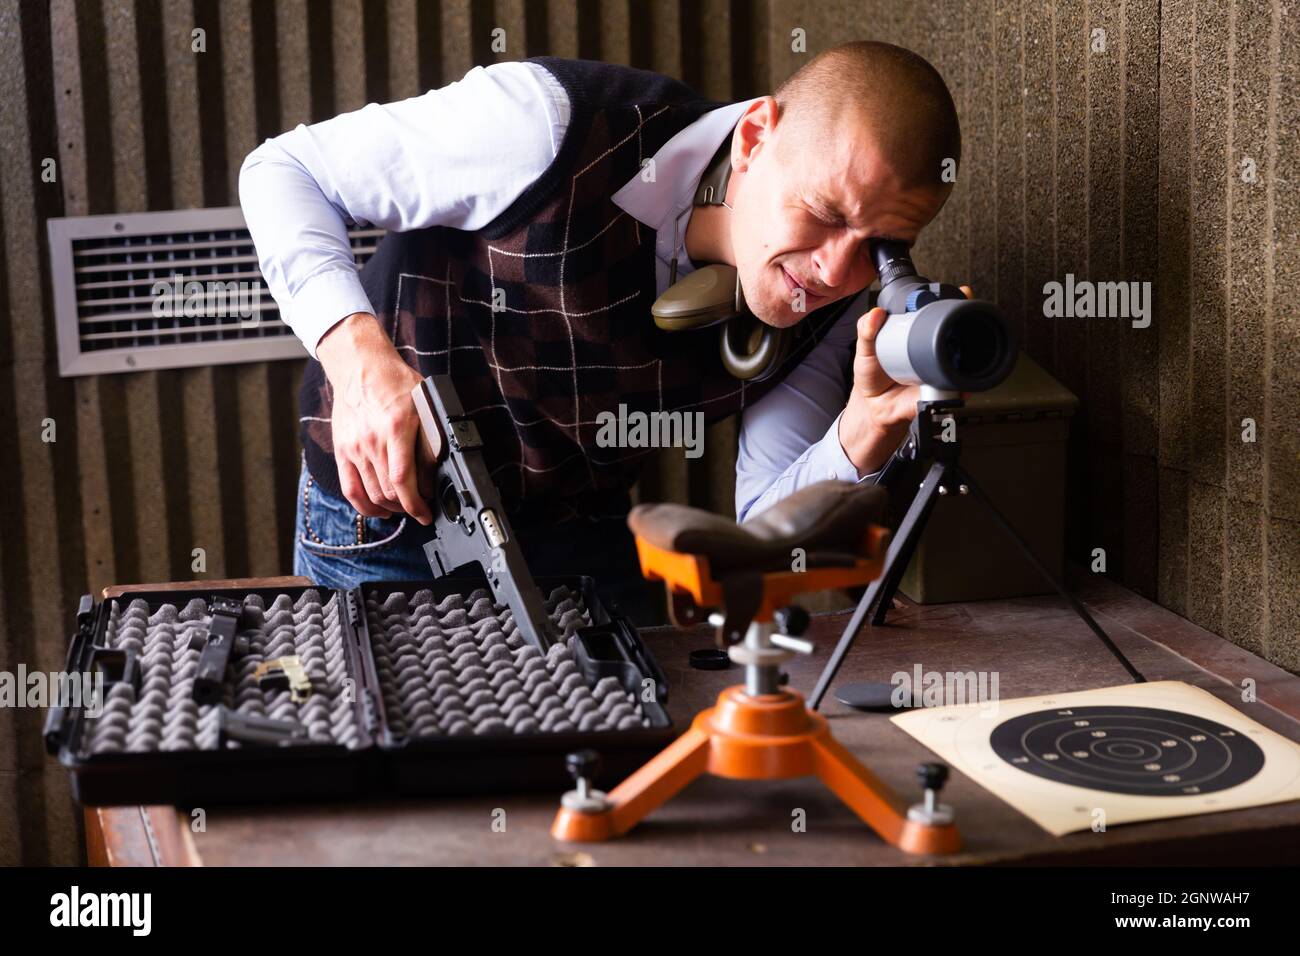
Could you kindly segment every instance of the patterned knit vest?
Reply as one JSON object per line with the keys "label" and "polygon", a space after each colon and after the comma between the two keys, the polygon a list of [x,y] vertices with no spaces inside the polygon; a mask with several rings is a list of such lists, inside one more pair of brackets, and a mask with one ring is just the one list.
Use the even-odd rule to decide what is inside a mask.
{"label": "patterned knit vest", "polygon": [[[536,58],[562,85],[571,102],[571,118],[560,149],[547,171],[490,224],[475,233],[438,227],[388,234],[362,272],[363,285],[383,327],[404,359],[424,375],[449,374],[483,438],[489,467],[507,508],[548,507],[630,488],[650,448],[603,447],[596,438],[607,413],[702,412],[706,424],[728,417],[760,398],[803,359],[843,310],[833,305],[811,313],[798,324],[798,343],[774,374],[758,385],[729,376],[719,360],[718,328],[668,333],[656,328],[649,310],[656,296],[655,232],[612,203],[612,198],[671,137],[720,104],[705,101],[686,86],[656,73],[588,61]],[[308,362],[301,393],[302,436],[308,468],[320,486],[339,494],[330,427],[332,390],[318,362]]]}

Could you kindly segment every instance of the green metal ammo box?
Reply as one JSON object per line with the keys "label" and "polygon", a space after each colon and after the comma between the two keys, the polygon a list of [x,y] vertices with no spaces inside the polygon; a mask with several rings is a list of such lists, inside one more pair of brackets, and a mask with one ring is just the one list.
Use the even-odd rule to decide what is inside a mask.
{"label": "green metal ammo box", "polygon": [[[1064,526],[1067,434],[1079,399],[1023,352],[1008,380],[989,392],[972,395],[956,415],[961,463],[1049,570],[1061,578],[1064,558]],[[1049,593],[1051,589],[973,496],[949,494],[938,499],[912,559],[900,583],[901,592],[921,604],[1004,598]]]}

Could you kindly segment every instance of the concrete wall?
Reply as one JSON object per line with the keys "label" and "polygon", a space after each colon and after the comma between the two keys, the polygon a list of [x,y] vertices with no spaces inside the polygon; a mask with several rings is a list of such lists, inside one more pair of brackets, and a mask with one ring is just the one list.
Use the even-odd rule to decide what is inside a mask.
{"label": "concrete wall", "polygon": [[[1292,671],[1300,670],[1300,386],[1300,311],[1289,297],[1300,265],[1300,160],[1296,79],[1300,48],[1300,11],[1294,3],[1212,1],[996,2],[890,4],[822,3],[776,4],[771,19],[774,77],[784,76],[802,61],[786,42],[792,29],[806,29],[811,51],[861,36],[901,43],[929,57],[949,81],[963,121],[965,149],[958,189],[919,247],[916,257],[937,275],[968,277],[977,291],[1020,317],[1027,350],[1083,399],[1071,446],[1069,555],[1085,564],[1095,547],[1105,548],[1109,572],[1134,590]],[[1043,285],[1069,274],[1098,281],[1153,281],[1155,316],[1146,330],[1116,320],[1043,318]],[[1242,441],[1246,418],[1255,421],[1256,441]]]}
{"label": "concrete wall", "polygon": [[[916,254],[932,274],[966,280],[1019,317],[1029,351],[1085,400],[1072,445],[1070,555],[1080,560],[1104,546],[1113,577],[1289,669],[1300,671],[1300,502],[1288,491],[1300,485],[1300,317],[1291,297],[1297,284],[1297,12],[1294,2],[1111,2],[768,2],[669,0],[526,2],[161,0],[0,2],[0,461],[0,669],[60,667],[78,596],[108,583],[189,578],[191,548],[206,548],[210,576],[280,573],[289,570],[296,467],[295,396],[301,363],[278,363],[67,380],[58,378],[44,233],[47,216],[230,205],[242,157],[265,136],[374,101],[410,96],[493,60],[491,30],[505,28],[509,57],[547,53],[628,63],[678,75],[716,99],[764,93],[818,50],[850,38],[890,39],[926,54],[948,78],[964,119],[965,153],[957,191]],[[40,712],[0,709],[0,862],[75,862],[81,851],[65,773],[40,750]],[[1041,286],[1068,273],[1100,280],[1142,279],[1156,282],[1156,320],[1145,331],[1112,322],[1042,318]],[[643,479],[641,495],[731,509],[734,425],[715,428],[701,461],[664,460]],[[1255,418],[1260,440],[1242,444],[1240,421]],[[40,180],[43,158],[58,159],[58,182]],[[207,53],[190,52],[190,31],[206,29]],[[44,418],[56,419],[57,442],[41,441]],[[792,30],[803,29],[808,53],[792,51]],[[1258,173],[1243,183],[1239,165],[1249,157]],[[1096,29],[1105,30],[1105,51],[1090,52]]]}

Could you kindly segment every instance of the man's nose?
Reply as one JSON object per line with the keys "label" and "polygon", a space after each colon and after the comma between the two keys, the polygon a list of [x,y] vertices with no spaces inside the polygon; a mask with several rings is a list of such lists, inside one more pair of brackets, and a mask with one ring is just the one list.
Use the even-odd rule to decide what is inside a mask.
{"label": "man's nose", "polygon": [[857,259],[858,240],[852,236],[847,235],[833,238],[824,243],[813,254],[813,264],[818,278],[826,289],[832,290],[842,285],[847,279]]}

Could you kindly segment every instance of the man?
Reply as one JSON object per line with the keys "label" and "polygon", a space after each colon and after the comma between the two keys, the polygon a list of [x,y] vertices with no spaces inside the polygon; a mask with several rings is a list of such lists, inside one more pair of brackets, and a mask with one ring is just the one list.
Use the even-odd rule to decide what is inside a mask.
{"label": "man", "polygon": [[[548,58],[476,68],[458,82],[410,100],[364,109],[269,140],[249,155],[240,174],[241,200],[265,275],[285,319],[312,354],[301,393],[305,462],[301,478],[295,572],[336,587],[368,579],[428,578],[422,548],[432,513],[418,491],[415,456],[418,422],[409,392],[426,374],[449,373],[482,434],[490,466],[534,574],[588,573],[640,623],[653,620],[624,519],[643,450],[601,448],[598,415],[618,410],[703,412],[709,422],[742,411],[735,508],[741,521],[805,484],[829,478],[867,480],[903,440],[917,393],[888,379],[873,356],[883,311],[857,316],[832,306],[875,280],[867,242],[878,237],[912,242],[943,206],[961,146],[955,109],[940,75],[919,56],[886,44],[859,41],[824,51],[768,96],[730,105],[708,103],[677,81],[628,67]],[[668,333],[654,327],[650,304],[671,282],[704,262],[735,265],[748,306],[764,324],[800,331],[795,348],[771,376],[756,385],[729,376],[718,358],[717,329]],[[732,169],[723,205],[692,206],[693,194],[713,155],[728,141]],[[345,230],[347,221],[378,224],[391,232],[358,278]]]}

